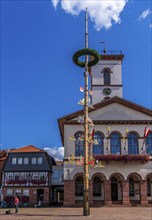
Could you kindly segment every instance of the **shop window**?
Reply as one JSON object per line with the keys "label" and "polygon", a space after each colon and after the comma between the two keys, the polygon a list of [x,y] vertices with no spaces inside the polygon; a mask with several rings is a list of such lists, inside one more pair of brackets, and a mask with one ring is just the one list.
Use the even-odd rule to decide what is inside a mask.
{"label": "shop window", "polygon": [[76,178],[75,183],[75,195],[78,196],[83,196],[83,178],[84,177],[80,176]]}
{"label": "shop window", "polygon": [[18,196],[20,199],[21,195],[21,190],[19,189],[15,189],[14,192],[14,196]]}
{"label": "shop window", "polygon": [[23,195],[28,196],[29,196],[29,189],[23,189]]}
{"label": "shop window", "polygon": [[101,179],[98,177],[94,177],[93,182],[93,196],[100,197],[102,194],[102,188]]}
{"label": "shop window", "polygon": [[13,190],[11,189],[7,189],[6,192],[6,196],[12,196],[13,194]]}

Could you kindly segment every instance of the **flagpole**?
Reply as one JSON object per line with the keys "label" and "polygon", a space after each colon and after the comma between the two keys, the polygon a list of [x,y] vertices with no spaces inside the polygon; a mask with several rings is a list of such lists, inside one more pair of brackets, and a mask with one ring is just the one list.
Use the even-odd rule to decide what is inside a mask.
{"label": "flagpole", "polygon": [[[83,215],[85,216],[89,216],[90,214],[89,196],[89,178],[88,161],[88,55],[85,55],[85,70],[84,74],[85,82],[84,101],[84,191],[83,198],[84,202],[83,209]],[[85,48],[88,48],[88,16],[87,9],[86,7],[85,24]]]}

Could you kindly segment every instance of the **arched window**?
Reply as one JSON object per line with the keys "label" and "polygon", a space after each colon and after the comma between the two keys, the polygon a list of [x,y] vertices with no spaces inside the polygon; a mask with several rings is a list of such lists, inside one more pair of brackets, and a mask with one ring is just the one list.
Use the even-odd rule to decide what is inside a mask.
{"label": "arched window", "polygon": [[94,177],[93,180],[93,196],[95,196],[100,197],[102,194],[102,186],[101,179],[98,177]]}
{"label": "arched window", "polygon": [[110,71],[107,69],[105,69],[104,72],[104,85],[110,85],[111,84],[110,75]]}
{"label": "arched window", "polygon": [[152,131],[146,138],[146,153],[152,155]]}
{"label": "arched window", "polygon": [[151,197],[152,195],[152,183],[150,179],[151,178],[147,178],[147,196]]}
{"label": "arched window", "polygon": [[84,136],[82,131],[78,131],[74,136],[76,138],[75,143],[75,156],[84,156]]}
{"label": "arched window", "polygon": [[103,154],[103,136],[101,132],[95,132],[94,136],[94,140],[98,141],[97,142],[97,144],[93,144],[93,154]]}
{"label": "arched window", "polygon": [[129,195],[130,197],[134,197],[134,179],[131,177],[129,177]]}
{"label": "arched window", "polygon": [[119,133],[112,133],[111,137],[110,138],[110,144],[111,154],[119,154],[117,155],[121,154],[121,137]]}
{"label": "arched window", "polygon": [[83,196],[83,177],[82,176],[78,176],[75,181],[75,196]]}
{"label": "arched window", "polygon": [[139,154],[138,141],[138,135],[136,133],[132,132],[131,134],[130,132],[127,138],[128,138],[128,154]]}

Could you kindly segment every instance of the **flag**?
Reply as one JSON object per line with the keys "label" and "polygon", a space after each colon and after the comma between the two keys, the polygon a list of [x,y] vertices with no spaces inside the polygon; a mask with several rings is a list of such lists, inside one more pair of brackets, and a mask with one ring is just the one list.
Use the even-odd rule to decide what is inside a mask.
{"label": "flag", "polygon": [[82,99],[78,101],[78,104],[84,106],[84,99]]}
{"label": "flag", "polygon": [[110,130],[110,126],[108,126],[107,130],[106,137],[108,137],[111,129]]}
{"label": "flag", "polygon": [[93,91],[91,90],[89,90],[89,94],[92,96],[93,95]]}
{"label": "flag", "polygon": [[144,139],[150,134],[151,130],[149,128],[145,127],[144,132]]}
{"label": "flag", "polygon": [[80,87],[80,92],[84,92],[84,88],[82,87]]}
{"label": "flag", "polygon": [[129,131],[128,127],[126,127],[126,130],[123,138],[122,139],[123,142],[126,138]]}
{"label": "flag", "polygon": [[84,116],[83,115],[79,115],[78,118],[78,123],[84,123]]}
{"label": "flag", "polygon": [[75,141],[77,139],[73,136],[72,136],[68,138],[72,141]]}
{"label": "flag", "polygon": [[146,139],[149,134],[150,134],[151,131],[148,127],[147,129],[147,125],[144,130],[144,137],[142,146],[141,150],[143,150],[146,146],[145,147],[146,141]]}
{"label": "flag", "polygon": [[92,119],[91,120],[88,116],[88,122],[90,126],[94,126]]}
{"label": "flag", "polygon": [[93,129],[91,134],[91,131],[89,134],[88,141],[91,143],[94,137],[95,131],[95,129]]}

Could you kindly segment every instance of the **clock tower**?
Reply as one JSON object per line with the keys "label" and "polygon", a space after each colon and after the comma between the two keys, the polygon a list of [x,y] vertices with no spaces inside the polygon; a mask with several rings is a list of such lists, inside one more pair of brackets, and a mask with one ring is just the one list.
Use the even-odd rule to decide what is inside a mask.
{"label": "clock tower", "polygon": [[91,88],[93,92],[92,101],[92,103],[93,105],[100,102],[104,99],[110,97],[117,96],[122,97],[122,62],[124,55],[121,53],[115,54],[111,52],[111,54],[107,54],[105,50],[104,49],[104,54],[102,54],[100,55],[100,59],[97,65],[91,67]]}

